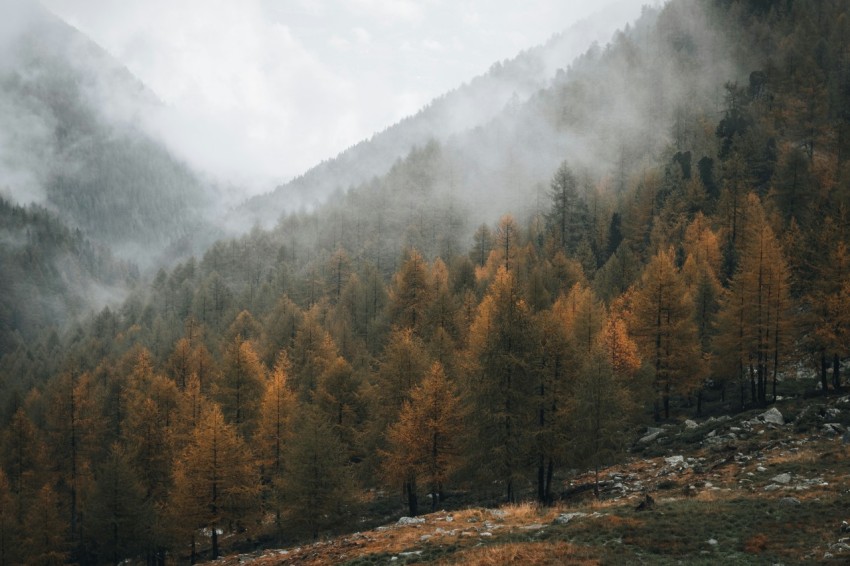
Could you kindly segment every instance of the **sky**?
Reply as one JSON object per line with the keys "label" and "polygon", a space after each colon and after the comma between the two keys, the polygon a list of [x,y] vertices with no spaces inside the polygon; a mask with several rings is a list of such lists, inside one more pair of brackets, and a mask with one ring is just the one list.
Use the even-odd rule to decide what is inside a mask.
{"label": "sky", "polygon": [[[643,0],[609,0],[605,3],[577,0],[224,0],[41,0],[46,7],[93,39],[143,81],[167,107],[156,127],[169,145],[196,167],[251,192],[263,192],[411,114],[434,98],[485,72],[495,62],[512,57],[581,21],[586,22],[573,32],[581,35],[576,56],[595,40],[604,44],[615,30],[638,17]],[[605,19],[587,20],[605,8]]]}

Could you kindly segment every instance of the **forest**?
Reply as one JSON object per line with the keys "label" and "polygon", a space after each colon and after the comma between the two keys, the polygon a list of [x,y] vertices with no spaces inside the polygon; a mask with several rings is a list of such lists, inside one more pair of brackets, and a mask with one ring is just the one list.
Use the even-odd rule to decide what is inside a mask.
{"label": "forest", "polygon": [[[701,415],[708,395],[731,411],[770,405],[789,381],[810,378],[812,392],[827,396],[846,388],[843,372],[850,337],[850,5],[844,1],[718,0],[701,4],[673,0],[639,26],[621,33],[604,49],[597,48],[520,108],[507,108],[509,123],[528,123],[529,116],[547,116],[547,128],[583,131],[584,150],[570,153],[577,139],[549,149],[559,158],[536,183],[532,168],[513,175],[504,155],[484,147],[497,122],[451,140],[420,145],[383,175],[334,194],[322,206],[283,215],[276,226],[214,243],[204,254],[161,269],[148,280],[70,230],[54,229],[49,212],[0,202],[3,220],[28,226],[29,242],[11,243],[0,230],[1,272],[26,272],[42,253],[74,258],[64,280],[69,287],[86,273],[130,286],[125,299],[64,327],[56,325],[22,336],[7,328],[0,370],[0,564],[192,562],[240,549],[301,541],[361,528],[380,501],[389,501],[390,514],[414,515],[463,500],[553,504],[570,474],[618,461],[644,426]],[[695,77],[713,95],[646,97],[643,130],[620,136],[615,118],[598,131],[592,119],[620,96],[588,68],[629,69],[647,83],[657,82],[652,63],[663,49],[670,72]],[[725,80],[694,23],[697,11],[738,65]],[[476,152],[493,157],[509,195],[490,195],[483,167],[459,170],[461,159]],[[63,281],[59,272],[44,272],[43,281]],[[38,318],[50,318],[49,305],[38,309]]]}

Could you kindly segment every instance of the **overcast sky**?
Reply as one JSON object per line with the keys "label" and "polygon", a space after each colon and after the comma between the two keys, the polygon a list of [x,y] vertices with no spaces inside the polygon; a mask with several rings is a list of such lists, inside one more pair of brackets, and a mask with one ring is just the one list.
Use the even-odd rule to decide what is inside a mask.
{"label": "overcast sky", "polygon": [[41,0],[45,6],[96,41],[140,78],[172,109],[167,130],[170,143],[197,166],[257,191],[297,174],[423,107],[429,100],[486,71],[496,61],[509,58],[611,5],[617,5],[610,18],[582,28],[588,46],[594,38],[605,44],[614,30],[637,17],[645,0],[611,0],[600,2],[577,0],[278,0]]}

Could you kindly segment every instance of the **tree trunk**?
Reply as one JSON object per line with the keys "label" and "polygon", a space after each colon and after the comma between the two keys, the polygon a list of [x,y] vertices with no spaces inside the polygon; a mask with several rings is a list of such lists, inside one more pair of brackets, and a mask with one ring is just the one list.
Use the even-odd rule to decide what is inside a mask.
{"label": "tree trunk", "polygon": [[595,475],[594,476],[594,494],[597,500],[601,499],[600,498],[599,481],[599,465],[595,463],[594,471]]}
{"label": "tree trunk", "polygon": [[408,480],[405,484],[405,490],[407,495],[409,512],[410,516],[416,516],[418,513],[418,501],[415,484],[415,480]]}
{"label": "tree trunk", "polygon": [[537,472],[538,502],[545,504],[545,460],[542,454],[539,457]]}
{"label": "tree trunk", "polygon": [[546,499],[546,504],[551,505],[553,501],[552,492],[552,485],[554,470],[554,460],[550,457],[547,468],[546,487],[545,491]]}
{"label": "tree trunk", "polygon": [[826,356],[825,351],[821,350],[821,382],[824,396],[828,396],[828,391],[827,368],[827,360]]}
{"label": "tree trunk", "polygon": [[833,356],[833,367],[832,376],[833,386],[834,390],[838,391],[841,387],[840,378],[840,358],[836,352]]}
{"label": "tree trunk", "polygon": [[212,525],[212,558],[216,560],[219,556],[218,531],[217,525]]}
{"label": "tree trunk", "polygon": [[702,416],[702,411],[703,389],[700,389],[697,394],[697,401],[696,416]]}

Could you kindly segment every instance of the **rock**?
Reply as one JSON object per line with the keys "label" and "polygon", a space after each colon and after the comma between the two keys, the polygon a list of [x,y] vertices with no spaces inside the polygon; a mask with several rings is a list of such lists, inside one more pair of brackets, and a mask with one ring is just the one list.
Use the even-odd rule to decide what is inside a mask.
{"label": "rock", "polygon": [[691,429],[697,428],[699,425],[694,421],[689,419],[684,421],[684,424],[686,428]]}
{"label": "rock", "polygon": [[771,479],[772,482],[780,484],[786,484],[790,483],[791,479],[791,475],[788,473],[782,473],[775,476]]}
{"label": "rock", "polygon": [[777,484],[773,483],[765,487],[764,490],[769,492],[776,491],[781,489],[781,486]]}
{"label": "rock", "polygon": [[768,469],[763,466],[758,466],[756,469],[756,471],[762,473],[768,471],[766,470]]}
{"label": "rock", "polygon": [[719,542],[715,539],[711,538],[706,541],[710,546],[716,546],[718,543]]}
{"label": "rock", "polygon": [[783,506],[793,506],[802,505],[799,499],[792,497],[784,497],[780,499],[779,504]]}
{"label": "rock", "polygon": [[757,416],[758,420],[765,423],[780,425],[784,425],[785,423],[784,418],[780,411],[777,408],[773,407],[772,408]]}
{"label": "rock", "polygon": [[564,513],[555,518],[554,523],[562,525],[566,525],[567,524],[574,519],[581,518],[587,516],[587,514],[582,512],[574,512],[570,513]]}
{"label": "rock", "polygon": [[657,439],[661,434],[664,430],[657,430],[659,431],[649,433],[639,439],[639,443],[648,443],[653,441]]}
{"label": "rock", "polygon": [[485,531],[480,533],[479,532],[479,536],[484,537],[491,537],[493,533]]}
{"label": "rock", "polygon": [[666,463],[671,466],[681,466],[684,462],[684,457],[681,455],[678,455],[665,458]]}
{"label": "rock", "polygon": [[425,519],[422,517],[401,517],[397,522],[398,525],[414,525],[421,524],[425,523]]}
{"label": "rock", "polygon": [[843,521],[840,529],[842,533],[846,533],[850,532],[850,523],[849,523],[845,520]]}

